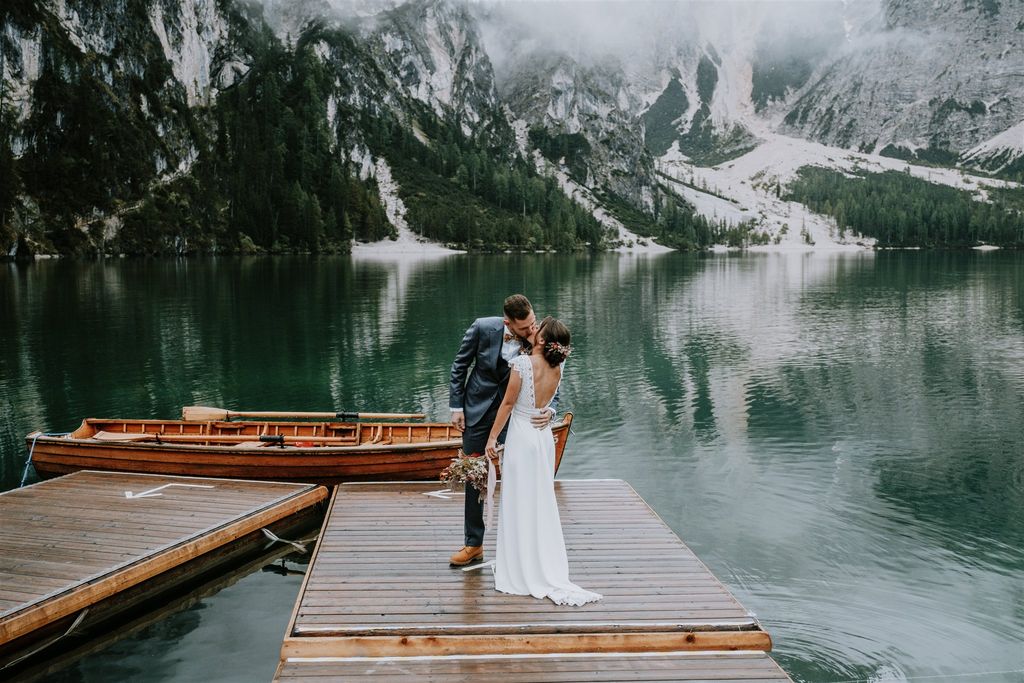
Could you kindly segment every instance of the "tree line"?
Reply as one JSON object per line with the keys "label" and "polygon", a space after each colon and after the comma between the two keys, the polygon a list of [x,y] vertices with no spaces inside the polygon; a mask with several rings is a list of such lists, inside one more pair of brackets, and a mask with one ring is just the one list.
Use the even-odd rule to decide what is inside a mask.
{"label": "tree line", "polygon": [[[526,160],[509,152],[511,132],[503,120],[480,124],[479,138],[465,135],[456,121],[445,121],[423,110],[411,126],[384,112],[372,118],[364,115],[361,126],[371,150],[387,159],[392,166],[413,229],[431,239],[473,250],[504,249],[554,249],[559,250],[602,249],[607,246],[607,230],[585,209],[568,198],[553,178],[540,176]],[[429,143],[419,139],[416,128]]]}
{"label": "tree line", "polygon": [[226,224],[233,235],[244,235],[260,246],[279,249],[346,250],[352,238],[372,242],[393,234],[373,186],[360,181],[350,166],[335,147],[326,114],[326,99],[333,85],[333,76],[305,39],[292,50],[269,34],[256,52],[253,66],[241,82],[220,95],[214,109],[217,134],[212,146],[212,174],[216,177],[226,205]]}
{"label": "tree line", "polygon": [[1020,192],[990,192],[990,201],[977,201],[970,192],[927,182],[906,172],[862,173],[853,178],[834,170],[817,167],[802,167],[785,195],[786,199],[801,202],[816,211],[834,217],[841,235],[852,232],[876,238],[879,246],[904,247],[971,247],[982,243],[1003,246],[1024,246],[1024,213],[1011,202],[1020,202]]}

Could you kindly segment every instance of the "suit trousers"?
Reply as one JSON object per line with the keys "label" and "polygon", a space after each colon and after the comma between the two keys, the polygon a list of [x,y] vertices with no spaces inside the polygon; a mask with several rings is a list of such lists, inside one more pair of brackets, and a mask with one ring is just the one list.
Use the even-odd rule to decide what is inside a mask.
{"label": "suit trousers", "polygon": [[[484,503],[480,501],[480,495],[476,488],[471,485],[467,484],[465,490],[464,525],[465,546],[482,546],[485,532],[484,514]],[[487,439],[494,424],[501,401],[501,397],[497,397],[482,418],[475,424],[467,427],[463,434],[463,450],[466,455],[483,454],[486,446]],[[504,443],[508,427],[507,423],[498,437],[498,443]]]}

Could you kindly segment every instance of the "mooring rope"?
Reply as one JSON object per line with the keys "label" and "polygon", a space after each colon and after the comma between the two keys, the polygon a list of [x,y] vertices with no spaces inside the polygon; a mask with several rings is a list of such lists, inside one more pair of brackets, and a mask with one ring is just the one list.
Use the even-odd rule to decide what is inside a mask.
{"label": "mooring rope", "polygon": [[297,552],[305,554],[307,550],[304,544],[310,541],[298,541],[298,542],[285,539],[279,537],[267,528],[261,528],[261,530],[266,537],[272,542],[270,543],[277,542],[289,544],[295,548]]}
{"label": "mooring rope", "polygon": [[0,667],[0,671],[9,668],[51,646],[60,640],[71,634],[82,622],[89,612],[91,608],[87,607],[80,612],[77,617],[64,633],[60,634],[17,658]]}
{"label": "mooring rope", "polygon": [[28,471],[31,464],[35,446],[38,438],[42,436],[53,437],[68,436],[70,432],[64,433],[37,433],[33,438],[25,465],[21,482],[19,488],[24,486],[27,479]]}

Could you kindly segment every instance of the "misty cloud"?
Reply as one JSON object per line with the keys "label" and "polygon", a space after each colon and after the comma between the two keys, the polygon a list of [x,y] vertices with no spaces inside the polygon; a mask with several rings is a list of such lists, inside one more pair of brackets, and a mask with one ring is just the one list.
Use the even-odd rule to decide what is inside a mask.
{"label": "misty cloud", "polygon": [[788,52],[806,53],[809,44],[829,43],[831,47],[842,47],[843,38],[851,42],[879,14],[879,0],[774,0],[664,1],[529,0],[479,0],[470,4],[480,19],[484,41],[499,78],[523,59],[546,53],[563,54],[584,66],[616,59],[629,71],[656,69],[678,49],[701,51],[711,44],[716,49],[749,57],[757,48],[781,55]]}

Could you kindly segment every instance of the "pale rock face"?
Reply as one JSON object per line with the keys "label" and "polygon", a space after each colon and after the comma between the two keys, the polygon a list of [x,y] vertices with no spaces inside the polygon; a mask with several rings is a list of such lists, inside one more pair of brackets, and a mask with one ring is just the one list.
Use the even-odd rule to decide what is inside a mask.
{"label": "pale rock face", "polygon": [[9,42],[17,47],[14,59],[4,59],[2,78],[6,95],[4,104],[14,108],[19,122],[24,121],[32,113],[31,89],[41,72],[41,37],[38,31],[27,35],[20,32],[12,23],[4,27],[4,42]]}
{"label": "pale rock face", "polygon": [[411,255],[416,256],[461,253],[429,242],[412,231],[406,218],[407,209],[398,192],[399,187],[392,175],[390,166],[384,158],[379,157],[374,161],[367,150],[353,150],[353,155],[359,155],[362,163],[361,169],[376,180],[380,200],[389,221],[396,231],[396,239],[386,238],[375,244],[353,244],[353,254],[357,256],[380,256]]}
{"label": "pale rock face", "polygon": [[[211,72],[214,52],[227,40],[227,25],[214,0],[188,0],[170,5],[177,11],[172,14],[165,14],[164,3],[152,0],[148,10],[150,28],[162,47],[176,80],[184,87],[189,106],[209,104],[216,88],[228,86],[249,67],[229,59],[215,79]],[[121,33],[124,16],[117,6],[77,8],[71,6],[64,0],[53,0],[43,4],[42,9],[56,20],[66,38],[83,54],[95,53],[109,59],[99,63],[100,77],[110,86],[115,87],[115,68],[128,73],[138,73],[141,65],[118,58],[115,62],[108,61],[125,38]],[[5,60],[3,77],[8,91],[9,102],[14,102],[21,122],[32,112],[31,87],[40,75],[42,64],[42,37],[38,30],[34,34],[24,35],[13,25],[4,25],[4,42],[17,46],[15,58]]]}
{"label": "pale rock face", "polygon": [[374,161],[371,153],[364,145],[360,144],[352,147],[348,153],[348,157],[356,171],[356,175],[361,180],[366,180],[373,177],[376,171]]}
{"label": "pale rock face", "polygon": [[379,195],[387,217],[390,223],[397,229],[401,231],[407,231],[409,226],[406,217],[407,208],[398,194],[398,185],[393,178],[389,164],[384,158],[378,158],[374,166],[374,175],[376,179],[379,191]]}
{"label": "pale rock face", "polygon": [[604,208],[587,186],[576,181],[563,169],[555,166],[541,155],[539,151],[534,150],[532,157],[536,170],[542,175],[554,177],[564,194],[578,204],[588,210],[591,214],[605,229],[614,246],[614,250],[623,253],[638,253],[654,254],[667,252],[672,250],[634,233],[627,228]]}
{"label": "pale rock face", "polygon": [[643,187],[651,182],[653,164],[644,151],[642,125],[634,114],[641,106],[640,96],[630,90],[627,77],[619,64],[609,63],[598,66],[582,65],[563,55],[523,55],[523,60],[500,86],[502,98],[516,119],[524,122],[522,136],[525,144],[525,128],[539,126],[555,134],[582,134],[592,150],[587,156],[587,178],[578,178],[594,186],[607,187],[617,194],[630,198],[639,203],[644,202]]}
{"label": "pale rock face", "polygon": [[528,139],[528,132],[529,124],[525,121],[521,119],[517,119],[509,107],[506,104],[503,108],[503,112],[513,131],[517,150],[520,156],[526,158],[530,155]]}
{"label": "pale rock face", "polygon": [[404,5],[378,15],[363,29],[372,54],[390,79],[391,88],[425,104],[441,118],[457,117],[466,136],[474,137],[483,112],[498,109],[498,103],[491,66],[482,48],[472,18],[461,5],[433,0],[415,0]]}
{"label": "pale rock face", "polygon": [[821,66],[793,102],[783,130],[833,145],[878,152],[893,144],[913,148],[941,147],[956,152],[965,151],[1020,122],[1024,108],[1024,31],[1024,2],[966,2],[962,0],[935,0],[927,5],[906,0],[888,0],[877,23],[853,36],[836,56]]}
{"label": "pale rock face", "polygon": [[190,106],[209,104],[212,90],[212,49],[226,37],[227,27],[213,0],[185,0],[178,5],[179,13],[173,17],[165,17],[162,5],[156,1],[151,5],[149,15],[151,27],[158,38],[176,79],[184,86]]}
{"label": "pale rock face", "polygon": [[216,70],[213,80],[213,84],[217,90],[222,91],[231,87],[241,80],[248,73],[250,66],[242,61],[228,59],[222,62]]}
{"label": "pale rock face", "polygon": [[337,129],[336,131],[337,122],[338,100],[333,94],[327,98],[326,105],[326,109],[328,126],[328,130],[332,137],[332,142],[337,142]]}
{"label": "pale rock face", "polygon": [[93,52],[107,55],[114,42],[114,36],[110,34],[110,29],[103,26],[102,21],[94,21],[98,18],[91,15],[82,17],[76,9],[68,7],[65,0],[53,0],[51,8],[52,14],[58,21],[71,41],[82,53]]}
{"label": "pale rock face", "polygon": [[182,176],[190,172],[194,163],[198,160],[199,152],[195,146],[191,146],[181,158],[177,166],[172,173],[164,175],[162,179],[166,181]]}

